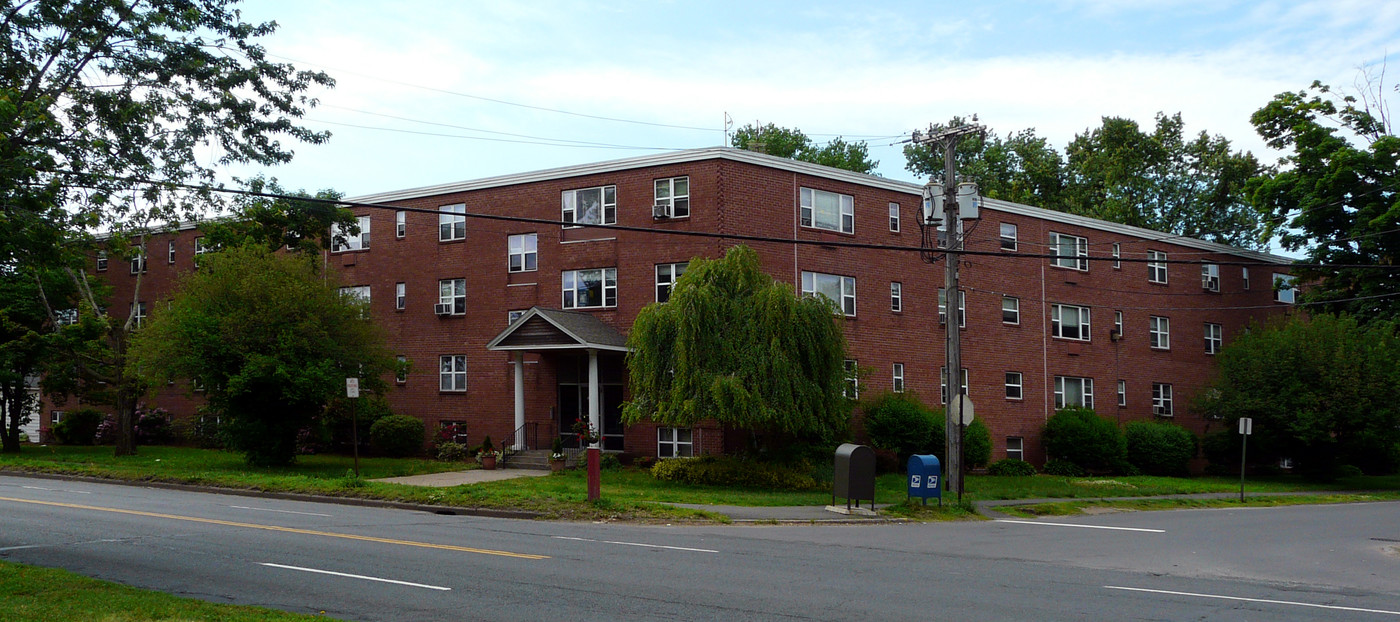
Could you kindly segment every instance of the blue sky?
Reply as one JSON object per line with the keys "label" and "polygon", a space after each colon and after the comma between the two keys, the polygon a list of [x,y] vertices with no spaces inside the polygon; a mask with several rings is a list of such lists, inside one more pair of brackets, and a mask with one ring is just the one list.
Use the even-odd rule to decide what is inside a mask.
{"label": "blue sky", "polygon": [[1059,148],[1106,115],[1129,117],[1150,125],[1156,112],[1181,112],[1190,132],[1221,134],[1269,162],[1279,155],[1266,151],[1247,118],[1279,91],[1305,89],[1314,79],[1352,89],[1361,66],[1377,69],[1400,40],[1400,3],[1371,0],[1248,2],[1181,0],[1051,0],[1043,2],[727,2],[517,2],[318,0],[250,0],[243,5],[245,20],[277,20],[281,29],[263,42],[270,54],[335,76],[338,87],[316,94],[322,104],[307,115],[305,124],[334,133],[327,145],[297,145],[294,163],[266,171],[292,188],[341,190],[350,196],[723,143],[725,114],[738,126],[756,121],[798,128],[823,141],[834,135],[867,139],[885,177],[921,182],[905,170],[897,136],[956,115],[972,115],[1002,134],[1032,126]]}

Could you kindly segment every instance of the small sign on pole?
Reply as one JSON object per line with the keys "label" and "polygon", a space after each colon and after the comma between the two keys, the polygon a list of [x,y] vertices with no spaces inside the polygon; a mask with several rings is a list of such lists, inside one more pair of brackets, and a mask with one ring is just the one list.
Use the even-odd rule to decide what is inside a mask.
{"label": "small sign on pole", "polygon": [[1239,419],[1238,429],[1242,439],[1241,461],[1240,484],[1240,499],[1242,503],[1245,499],[1245,494],[1244,490],[1246,461],[1247,439],[1252,433],[1252,418],[1244,417]]}
{"label": "small sign on pole", "polygon": [[1239,419],[1239,434],[1247,436],[1252,434],[1252,418],[1243,417]]}
{"label": "small sign on pole", "polygon": [[[354,468],[357,479],[360,474],[358,448],[358,420],[355,408],[355,402],[351,401],[349,406],[351,411],[352,419],[352,443],[354,459]],[[346,377],[346,396],[352,400],[359,397],[359,379],[356,377]]]}
{"label": "small sign on pole", "polygon": [[359,398],[359,379],[354,377],[348,377],[346,380],[346,398]]}

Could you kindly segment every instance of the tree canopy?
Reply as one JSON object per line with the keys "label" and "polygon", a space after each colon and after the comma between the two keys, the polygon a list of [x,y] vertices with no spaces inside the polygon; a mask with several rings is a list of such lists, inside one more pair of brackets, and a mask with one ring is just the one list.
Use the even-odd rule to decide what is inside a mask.
{"label": "tree canopy", "polygon": [[1269,232],[1278,236],[1284,249],[1304,252],[1309,263],[1326,263],[1364,267],[1334,268],[1297,268],[1293,271],[1306,284],[1300,298],[1332,313],[1348,313],[1363,319],[1400,319],[1400,268],[1394,268],[1400,249],[1400,142],[1382,115],[1372,113],[1371,107],[1352,96],[1338,96],[1316,81],[1308,91],[1281,93],[1251,117],[1252,123],[1271,147],[1287,152],[1275,173],[1254,179],[1249,185],[1249,199],[1264,216]]}
{"label": "tree canopy", "polygon": [[799,130],[776,126],[771,123],[761,126],[750,124],[737,129],[731,139],[731,147],[757,151],[771,155],[804,161],[868,174],[872,173],[879,163],[869,159],[868,145],[864,141],[848,142],[839,136],[823,145],[819,145]]}
{"label": "tree canopy", "polygon": [[395,364],[378,326],[368,318],[368,304],[342,294],[335,283],[316,268],[316,256],[278,253],[261,246],[247,245],[205,255],[198,270],[185,277],[169,307],[156,313],[134,342],[132,366],[158,386],[163,379],[184,378],[200,382],[212,409],[223,417],[230,444],[255,464],[287,464],[295,459],[296,434],[312,422],[332,399],[343,394],[346,377],[359,377],[366,392],[382,391]]}
{"label": "tree canopy", "polygon": [[649,305],[638,314],[628,339],[631,401],[624,405],[623,420],[629,424],[649,420],[660,424],[687,427],[708,420],[753,432],[757,442],[796,437],[831,439],[847,429],[851,404],[843,395],[846,342],[834,303],[825,297],[798,297],[791,286],[774,280],[760,269],[757,253],[745,246],[735,246],[720,260],[694,259],[675,285],[668,302]]}

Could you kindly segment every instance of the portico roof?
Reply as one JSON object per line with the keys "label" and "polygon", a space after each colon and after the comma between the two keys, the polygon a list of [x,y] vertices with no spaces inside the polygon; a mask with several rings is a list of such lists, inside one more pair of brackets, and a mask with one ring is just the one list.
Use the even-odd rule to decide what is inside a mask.
{"label": "portico roof", "polygon": [[522,351],[591,349],[627,352],[626,337],[616,329],[588,313],[533,307],[487,344],[487,349],[495,351]]}

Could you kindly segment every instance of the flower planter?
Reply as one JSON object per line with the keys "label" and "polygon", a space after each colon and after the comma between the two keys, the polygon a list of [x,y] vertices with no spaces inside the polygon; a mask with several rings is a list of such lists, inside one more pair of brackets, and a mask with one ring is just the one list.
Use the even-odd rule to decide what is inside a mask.
{"label": "flower planter", "polygon": [[495,470],[497,466],[497,458],[494,456],[482,456],[480,459],[480,465],[483,470]]}
{"label": "flower planter", "polygon": [[562,459],[557,460],[550,460],[549,464],[551,472],[558,472],[564,470],[566,467],[566,461]]}

